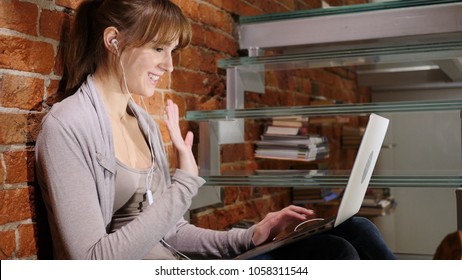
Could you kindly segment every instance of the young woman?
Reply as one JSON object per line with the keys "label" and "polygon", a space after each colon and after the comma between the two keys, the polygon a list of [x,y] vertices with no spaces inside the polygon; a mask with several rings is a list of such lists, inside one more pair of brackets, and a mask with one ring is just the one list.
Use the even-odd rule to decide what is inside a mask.
{"label": "young woman", "polygon": [[[183,140],[179,126],[178,106],[169,100],[165,103],[166,123],[173,145],[178,153],[179,165],[171,176],[159,128],[147,112],[133,101],[132,96],[149,97],[153,95],[160,76],[173,71],[172,53],[187,46],[192,35],[188,21],[176,5],[167,0],[104,0],[82,2],[77,10],[66,59],[68,78],[67,88],[73,90],[73,95],[54,105],[43,121],[36,147],[36,162],[37,176],[47,208],[53,242],[54,257],[60,259],[166,259],[189,258],[231,258],[270,240],[294,220],[303,221],[313,216],[313,211],[293,205],[269,215],[252,228],[244,230],[216,231],[198,228],[186,222],[182,217],[189,207],[192,198],[204,182],[198,175],[198,168],[192,152],[193,134],[189,131]],[[370,223],[353,219],[345,223],[345,231],[355,238],[324,235],[323,242],[334,241],[335,247],[328,250],[307,244],[302,255],[292,255],[298,258],[388,258],[393,256]],[[377,245],[372,255],[362,254],[366,247],[356,246],[364,235],[371,236],[367,241]],[[278,258],[276,253],[264,257]]]}

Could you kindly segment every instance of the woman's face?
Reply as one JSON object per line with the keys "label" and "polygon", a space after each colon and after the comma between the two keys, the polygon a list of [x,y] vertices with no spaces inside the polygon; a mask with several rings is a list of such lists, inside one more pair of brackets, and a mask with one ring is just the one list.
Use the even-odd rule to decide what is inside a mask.
{"label": "woman's face", "polygon": [[124,51],[121,57],[126,76],[128,87],[131,93],[145,97],[149,97],[153,95],[155,89],[160,77],[166,73],[173,71],[172,54],[178,43],[177,41],[167,45],[155,47],[149,44],[138,48],[131,48]]}

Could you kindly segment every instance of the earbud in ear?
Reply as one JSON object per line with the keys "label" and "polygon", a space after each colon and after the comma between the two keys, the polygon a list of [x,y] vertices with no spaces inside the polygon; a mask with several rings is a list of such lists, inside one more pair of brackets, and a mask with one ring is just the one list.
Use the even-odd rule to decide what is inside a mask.
{"label": "earbud in ear", "polygon": [[115,38],[113,38],[110,42],[113,47],[117,50],[118,48],[118,40]]}

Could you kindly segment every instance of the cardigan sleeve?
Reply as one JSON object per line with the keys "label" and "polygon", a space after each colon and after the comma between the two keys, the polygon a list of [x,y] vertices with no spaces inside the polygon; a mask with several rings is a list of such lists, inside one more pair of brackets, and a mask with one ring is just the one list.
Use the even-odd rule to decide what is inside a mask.
{"label": "cardigan sleeve", "polygon": [[182,218],[177,224],[174,231],[169,233],[165,238],[170,245],[190,258],[196,258],[200,259],[207,258],[218,259],[216,258],[225,259],[232,258],[249,250],[255,247],[252,241],[252,237],[254,230],[254,226],[248,229],[233,229],[225,231],[212,230],[208,229],[200,228],[190,224]]}
{"label": "cardigan sleeve", "polygon": [[62,250],[60,257],[74,259],[142,259],[176,223],[189,208],[192,197],[196,194],[198,189],[204,182],[202,178],[183,174],[174,180],[167,188],[158,202],[150,206],[134,220],[114,233],[106,233],[107,225],[104,221],[101,210],[96,176],[114,176],[97,163],[96,156],[87,145],[99,139],[88,139],[89,136],[64,123],[57,117],[50,113],[44,121],[36,146],[36,164],[38,181],[41,187],[45,203],[47,207],[55,251]]}

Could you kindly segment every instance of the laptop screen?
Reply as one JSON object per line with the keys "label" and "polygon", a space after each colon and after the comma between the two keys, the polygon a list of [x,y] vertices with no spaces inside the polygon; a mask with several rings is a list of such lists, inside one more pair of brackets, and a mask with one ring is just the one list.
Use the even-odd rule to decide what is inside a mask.
{"label": "laptop screen", "polygon": [[389,122],[389,120],[376,114],[371,114],[363,137],[344,193],[337,215],[334,226],[336,226],[340,224],[357,213],[360,208],[366,192],[385,137]]}

